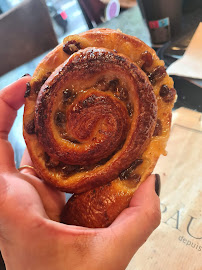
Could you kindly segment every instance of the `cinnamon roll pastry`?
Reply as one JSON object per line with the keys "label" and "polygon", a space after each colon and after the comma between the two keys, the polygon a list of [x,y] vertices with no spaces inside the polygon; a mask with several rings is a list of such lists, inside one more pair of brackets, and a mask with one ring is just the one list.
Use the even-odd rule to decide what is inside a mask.
{"label": "cinnamon roll pastry", "polygon": [[134,192],[153,170],[158,159],[161,154],[166,155],[165,147],[169,136],[171,120],[171,114],[176,95],[172,79],[167,75],[163,61],[159,60],[154,50],[138,39],[118,31],[107,29],[94,29],[78,35],[69,36],[43,59],[36,69],[31,81],[27,86],[24,116],[24,137],[36,171],[41,178],[62,191],[74,194],[67,203],[61,215],[61,222],[89,227],[105,227],[111,224],[120,212],[127,207]]}

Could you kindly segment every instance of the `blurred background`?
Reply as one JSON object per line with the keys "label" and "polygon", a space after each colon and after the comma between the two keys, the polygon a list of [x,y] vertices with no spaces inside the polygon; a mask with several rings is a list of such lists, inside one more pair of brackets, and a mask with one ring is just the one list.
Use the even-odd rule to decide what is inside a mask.
{"label": "blurred background", "polygon": [[[164,60],[167,67],[178,59],[183,56],[197,27],[202,20],[202,0],[105,0],[0,0],[0,90],[16,80],[26,73],[32,75],[40,60],[53,48],[62,41],[65,36],[79,33],[95,27],[106,27],[114,29],[119,29],[125,33],[136,36],[155,49],[160,58]],[[182,106],[202,112],[202,101],[201,80],[195,81],[176,76],[173,77],[178,95],[178,100],[174,107],[177,108]],[[14,148],[16,165],[18,168],[25,146],[22,134],[22,120],[23,108],[18,112],[18,116],[10,133],[9,138]],[[3,261],[0,257],[0,270],[5,269]]]}
{"label": "blurred background", "polygon": [[[1,45],[0,56],[1,60],[0,67],[0,76],[46,52],[54,47],[63,40],[64,37],[71,34],[79,33],[98,26],[98,25],[119,15],[125,9],[130,8],[136,4],[136,0],[126,0],[122,1],[114,0],[110,1],[106,0],[36,0],[0,0],[0,35]],[[35,67],[35,61],[29,65],[29,72],[31,73]],[[1,81],[0,86],[0,90],[4,85]],[[19,68],[17,72],[22,72]]]}
{"label": "blurred background", "polygon": [[[16,80],[24,71],[32,74],[40,58],[35,58],[41,55],[41,59],[45,53],[61,42],[65,36],[82,32],[95,27],[107,27],[115,29],[119,28],[124,32],[128,34],[135,35],[156,49],[160,48],[164,44],[181,36],[188,34],[186,39],[178,51],[171,53],[171,57],[178,55],[179,58],[184,52],[192,36],[202,17],[202,0],[170,0],[172,1],[161,0],[70,0],[0,0],[0,38],[1,42],[0,47],[0,76],[4,75],[10,71],[28,62],[28,65],[16,70],[15,74],[10,74],[11,81]],[[0,78],[0,89],[4,87],[8,81],[6,77]]]}
{"label": "blurred background", "polygon": [[[105,0],[49,0],[44,1],[48,8],[49,14],[56,34],[59,39],[65,34],[78,33],[97,26],[98,24],[107,20],[105,12],[108,4],[111,1]],[[0,14],[7,12],[12,9],[26,1],[20,0],[0,0]],[[117,6],[119,5],[119,2],[121,2],[121,6],[124,8],[132,7],[136,2],[136,0],[129,0],[119,1],[113,1],[113,3],[117,2]],[[115,12],[114,16],[118,16],[120,9],[117,7],[117,13]],[[113,17],[112,13],[111,17]]]}

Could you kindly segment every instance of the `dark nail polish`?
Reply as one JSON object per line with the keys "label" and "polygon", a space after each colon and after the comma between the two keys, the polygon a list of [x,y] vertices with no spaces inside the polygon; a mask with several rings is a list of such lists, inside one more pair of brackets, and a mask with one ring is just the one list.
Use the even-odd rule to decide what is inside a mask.
{"label": "dark nail polish", "polygon": [[27,73],[22,76],[23,77],[27,76],[31,76],[31,75]]}
{"label": "dark nail polish", "polygon": [[155,191],[158,196],[160,195],[161,186],[160,175],[159,174],[155,174]]}

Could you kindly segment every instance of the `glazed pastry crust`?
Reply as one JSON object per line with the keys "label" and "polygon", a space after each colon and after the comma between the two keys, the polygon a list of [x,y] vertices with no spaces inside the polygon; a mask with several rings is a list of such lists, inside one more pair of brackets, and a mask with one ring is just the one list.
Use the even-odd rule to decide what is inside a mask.
{"label": "glazed pastry crust", "polygon": [[[159,60],[154,50],[138,39],[110,29],[94,29],[81,34],[68,37],[42,60],[36,69],[27,90],[24,115],[24,136],[31,158],[39,176],[43,179],[61,190],[74,194],[65,207],[61,217],[62,222],[69,224],[80,225],[88,227],[107,227],[123,209],[127,207],[134,192],[141,183],[151,174],[160,155],[166,153],[165,148],[169,136],[171,121],[171,114],[176,95],[173,85],[173,81],[166,73],[163,61]],[[64,90],[72,88],[77,95],[68,105],[64,112],[64,99]],[[88,123],[89,117],[94,124],[97,116],[101,114],[99,122],[103,124],[90,132],[91,123],[86,130],[82,122]],[[69,138],[63,137],[64,125],[61,127],[55,119],[64,114],[66,115],[65,126]],[[110,83],[118,80],[119,86],[110,91],[109,90]],[[64,164],[68,164],[68,173],[61,172]],[[123,96],[123,89],[127,89],[127,96]],[[142,161],[137,164],[133,165],[137,160]],[[133,110],[127,109],[132,104]],[[107,83],[108,89],[103,90]],[[110,118],[106,112],[110,112]]]}

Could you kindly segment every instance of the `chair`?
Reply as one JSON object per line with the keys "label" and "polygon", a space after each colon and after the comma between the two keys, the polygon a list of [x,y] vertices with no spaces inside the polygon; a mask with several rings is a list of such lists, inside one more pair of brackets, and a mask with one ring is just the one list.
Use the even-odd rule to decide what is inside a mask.
{"label": "chair", "polygon": [[103,18],[105,10],[106,5],[104,4],[99,0],[78,0],[78,2],[80,6],[87,24],[89,28],[90,29],[103,22]]}
{"label": "chair", "polygon": [[45,0],[26,0],[14,8],[9,11],[5,13],[0,15],[0,76],[32,59],[46,51],[47,51],[54,47],[58,44],[56,36],[54,31],[49,13],[46,5]]}

